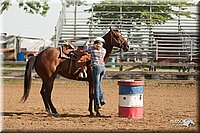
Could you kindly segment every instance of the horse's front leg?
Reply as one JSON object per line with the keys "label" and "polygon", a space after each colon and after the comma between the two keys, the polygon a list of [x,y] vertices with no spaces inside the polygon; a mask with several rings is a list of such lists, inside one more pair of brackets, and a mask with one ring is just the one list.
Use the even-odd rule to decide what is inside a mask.
{"label": "horse's front leg", "polygon": [[89,82],[89,108],[88,109],[90,113],[90,117],[93,117],[94,115],[93,111],[92,110],[93,101],[94,97],[94,93],[93,86],[92,82]]}

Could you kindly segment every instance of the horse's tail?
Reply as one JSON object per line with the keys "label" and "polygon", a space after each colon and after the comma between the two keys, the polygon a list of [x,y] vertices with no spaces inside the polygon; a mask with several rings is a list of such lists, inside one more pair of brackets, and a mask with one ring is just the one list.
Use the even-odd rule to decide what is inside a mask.
{"label": "horse's tail", "polygon": [[28,98],[31,86],[31,74],[32,70],[34,67],[35,62],[36,58],[36,56],[34,56],[30,58],[27,63],[26,66],[24,78],[24,93],[21,99],[22,102],[25,102],[27,99]]}

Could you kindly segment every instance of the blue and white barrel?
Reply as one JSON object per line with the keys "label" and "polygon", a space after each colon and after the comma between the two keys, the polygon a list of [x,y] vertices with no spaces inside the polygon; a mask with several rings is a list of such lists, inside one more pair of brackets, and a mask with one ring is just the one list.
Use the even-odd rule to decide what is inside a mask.
{"label": "blue and white barrel", "polygon": [[[115,63],[115,58],[114,57],[110,57],[108,61],[108,62]],[[108,67],[115,68],[115,65],[112,65]]]}
{"label": "blue and white barrel", "polygon": [[124,80],[120,80],[119,82],[118,80],[119,90],[119,117],[132,118],[143,118],[143,95],[144,85],[144,81],[125,80]]}

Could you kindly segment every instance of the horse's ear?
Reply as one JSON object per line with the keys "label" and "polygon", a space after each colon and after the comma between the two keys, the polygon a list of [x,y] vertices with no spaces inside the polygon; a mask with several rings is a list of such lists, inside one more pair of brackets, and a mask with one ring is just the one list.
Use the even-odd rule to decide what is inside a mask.
{"label": "horse's ear", "polygon": [[118,32],[120,31],[117,29],[112,30]]}
{"label": "horse's ear", "polygon": [[111,26],[109,27],[111,32],[112,29]]}

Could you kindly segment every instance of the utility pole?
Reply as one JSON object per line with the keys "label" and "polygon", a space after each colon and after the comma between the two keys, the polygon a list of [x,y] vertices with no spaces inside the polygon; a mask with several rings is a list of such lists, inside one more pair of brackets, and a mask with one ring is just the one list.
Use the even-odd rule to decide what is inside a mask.
{"label": "utility pole", "polygon": [[[122,22],[123,17],[122,14],[123,10],[122,12],[122,2],[120,5],[120,21]],[[123,58],[124,58],[122,50],[120,50],[120,62],[123,62]],[[123,65],[120,65],[119,70],[122,71],[123,71]],[[120,26],[120,28],[121,28],[121,27]]]}
{"label": "utility pole", "polygon": [[74,39],[76,39],[76,20],[77,22],[76,18],[77,20],[76,14],[77,16],[77,0],[74,0]]}

